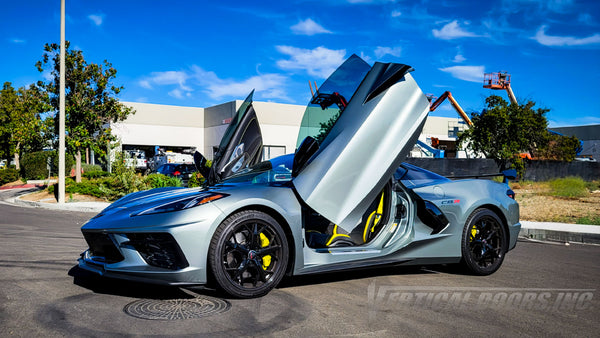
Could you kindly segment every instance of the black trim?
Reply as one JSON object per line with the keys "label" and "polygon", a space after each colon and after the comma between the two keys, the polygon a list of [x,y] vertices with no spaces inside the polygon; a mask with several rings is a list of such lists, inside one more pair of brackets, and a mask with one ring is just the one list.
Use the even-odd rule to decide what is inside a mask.
{"label": "black trim", "polygon": [[376,69],[377,66],[383,68],[378,75],[377,81],[372,86],[369,93],[366,97],[364,103],[366,103],[374,98],[389,88],[394,84],[398,82],[409,72],[415,70],[410,66],[404,64],[390,63],[385,64],[381,63],[375,63],[372,69]]}

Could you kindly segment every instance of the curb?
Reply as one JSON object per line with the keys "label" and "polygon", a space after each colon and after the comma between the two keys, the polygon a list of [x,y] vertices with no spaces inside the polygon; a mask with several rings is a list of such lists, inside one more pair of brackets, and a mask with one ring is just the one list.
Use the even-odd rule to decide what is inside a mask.
{"label": "curb", "polygon": [[54,210],[76,211],[81,212],[92,212],[97,213],[101,211],[111,204],[107,202],[79,202],[59,204],[57,203],[47,203],[32,201],[28,201],[20,199],[21,196],[12,198],[8,199],[7,202],[17,205],[27,207],[40,208]]}
{"label": "curb", "polygon": [[534,222],[522,221],[522,227],[519,233],[519,238],[523,238],[536,241],[547,242],[590,244],[600,245],[600,226],[591,225],[569,224],[546,222]]}

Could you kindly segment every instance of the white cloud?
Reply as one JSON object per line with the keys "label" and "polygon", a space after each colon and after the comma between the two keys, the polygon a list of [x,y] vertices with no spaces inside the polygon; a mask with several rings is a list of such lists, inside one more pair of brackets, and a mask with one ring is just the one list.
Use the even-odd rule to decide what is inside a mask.
{"label": "white cloud", "polygon": [[331,34],[332,32],[326,29],[311,19],[309,17],[308,19],[299,21],[298,23],[290,27],[293,33],[299,35],[307,35],[311,36],[317,34]]}
{"label": "white cloud", "polygon": [[400,17],[402,15],[401,11],[397,10],[393,10],[391,13],[391,16],[394,17]]}
{"label": "white cloud", "polygon": [[26,43],[26,40],[15,38],[11,39],[10,38],[10,42],[16,44],[22,44]]}
{"label": "white cloud", "polygon": [[204,70],[197,66],[192,66],[192,77],[203,87],[205,92],[213,99],[221,99],[227,97],[236,98],[245,97],[252,89],[256,89],[256,96],[266,99],[278,99],[288,101],[293,101],[288,97],[285,88],[288,78],[280,74],[260,74],[240,81],[231,79],[221,79],[213,72]]}
{"label": "white cloud", "polygon": [[281,53],[290,56],[290,59],[277,61],[277,66],[285,70],[305,70],[309,75],[324,78],[330,75],[344,60],[346,54],[346,50],[333,50],[321,46],[311,50],[307,49],[298,48],[290,46],[276,46],[276,49]]}
{"label": "white cloud", "polygon": [[465,61],[466,61],[466,59],[462,54],[462,49],[459,45],[457,48],[457,53],[454,58],[453,61],[453,62],[457,63],[461,63]]}
{"label": "white cloud", "polygon": [[478,37],[479,35],[468,31],[460,27],[458,21],[454,20],[455,21],[450,22],[443,26],[440,30],[436,29],[432,30],[434,37],[445,40],[449,40],[458,38],[469,37]]}
{"label": "white cloud", "polygon": [[178,99],[182,99],[184,98],[184,94],[180,89],[176,88],[168,92],[168,95]]}
{"label": "white cloud", "polygon": [[98,26],[102,25],[104,17],[104,15],[100,15],[93,14],[89,15],[88,14],[88,19],[89,19],[97,26]]}
{"label": "white cloud", "polygon": [[379,46],[375,49],[374,53],[377,59],[379,59],[388,54],[396,57],[400,57],[402,51],[401,47],[385,47]]}
{"label": "white cloud", "polygon": [[147,88],[151,88],[152,84],[161,85],[172,85],[174,84],[179,86],[181,90],[188,91],[192,90],[188,85],[187,87],[186,82],[189,77],[187,73],[183,71],[166,71],[162,72],[155,72],[151,73],[150,78],[142,79],[139,83],[142,87]]}
{"label": "white cloud", "polygon": [[546,46],[579,46],[595,44],[600,44],[600,34],[598,33],[592,35],[584,38],[579,38],[568,36],[556,36],[546,35],[545,30],[546,32],[547,26],[543,24],[538,30],[536,34],[532,39],[536,40],[539,43]]}
{"label": "white cloud", "polygon": [[438,69],[444,72],[450,73],[454,77],[463,80],[473,82],[482,82],[485,70],[485,66],[451,66],[453,67],[440,68]]}
{"label": "white cloud", "polygon": [[141,80],[137,83],[142,87],[148,89],[152,89],[152,85],[151,85],[149,80],[145,79]]}
{"label": "white cloud", "polygon": [[153,89],[156,87],[163,87],[167,88],[169,96],[179,99],[191,98],[194,92],[203,92],[211,98],[217,100],[221,100],[225,98],[238,99],[245,97],[252,89],[256,90],[255,97],[262,99],[276,99],[290,102],[294,101],[287,94],[285,89],[286,85],[289,81],[286,76],[279,74],[259,74],[242,80],[232,79],[222,79],[214,72],[205,70],[198,66],[194,65],[187,70],[173,71],[154,72],[138,81],[139,86],[148,89]]}

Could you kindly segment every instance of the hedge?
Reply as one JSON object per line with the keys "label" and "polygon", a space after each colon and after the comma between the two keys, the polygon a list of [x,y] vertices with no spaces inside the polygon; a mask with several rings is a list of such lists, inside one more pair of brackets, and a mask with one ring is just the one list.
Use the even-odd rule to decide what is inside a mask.
{"label": "hedge", "polygon": [[[51,157],[51,170],[52,174],[57,174],[58,166],[58,157],[56,151],[52,150],[53,151],[43,151],[24,154],[20,162],[21,168],[21,175],[26,179],[44,179],[48,177],[47,158]],[[67,154],[65,161],[65,175],[69,175],[72,167],[74,164],[74,159],[72,155]]]}
{"label": "hedge", "polygon": [[7,168],[9,169],[4,169],[0,170],[0,185],[4,185],[4,184],[16,181],[19,179],[19,173],[16,169],[12,168]]}

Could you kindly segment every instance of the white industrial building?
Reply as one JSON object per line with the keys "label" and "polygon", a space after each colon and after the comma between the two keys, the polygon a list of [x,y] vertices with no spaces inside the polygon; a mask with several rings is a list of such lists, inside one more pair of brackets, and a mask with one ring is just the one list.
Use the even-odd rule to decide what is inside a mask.
{"label": "white industrial building", "polygon": [[[123,150],[138,149],[144,150],[148,158],[153,156],[158,147],[168,150],[177,151],[194,148],[204,154],[207,159],[211,159],[230,121],[243,101],[237,100],[205,108],[164,105],[130,102],[122,102],[137,111],[125,120],[111,126]],[[294,152],[297,142],[297,137],[305,106],[267,102],[258,102],[253,102],[263,137],[264,150],[262,158],[267,159]],[[439,148],[446,150],[446,157],[454,157],[457,132],[464,130],[466,126],[460,118],[450,118],[429,116],[419,139],[430,145],[432,137],[439,140]],[[422,157],[430,154],[416,146],[411,156]]]}

